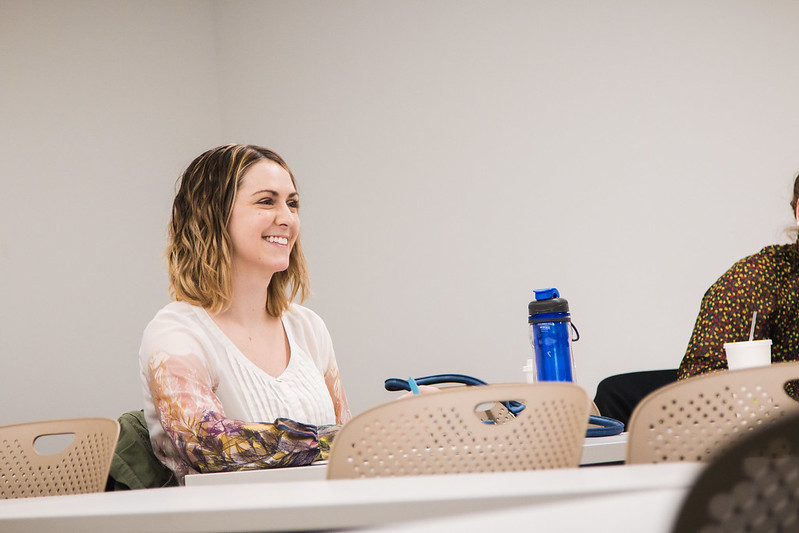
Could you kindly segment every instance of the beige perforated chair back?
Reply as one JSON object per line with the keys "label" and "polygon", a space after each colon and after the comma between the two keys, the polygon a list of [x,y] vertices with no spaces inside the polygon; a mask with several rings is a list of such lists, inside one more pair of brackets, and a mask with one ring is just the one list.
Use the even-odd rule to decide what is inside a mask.
{"label": "beige perforated chair back", "polygon": [[[19,424],[0,427],[0,498],[4,499],[97,492],[104,490],[119,433],[119,425],[116,420],[104,418],[82,418]],[[35,445],[38,438],[62,436],[67,440],[74,434],[72,441],[64,448],[54,453],[40,454]]]}
{"label": "beige perforated chair back", "polygon": [[[373,408],[356,416],[342,428],[334,440],[328,464],[328,479],[345,478],[399,476],[578,467],[587,428],[590,401],[585,391],[579,386],[569,383],[527,383],[464,387],[399,399]],[[492,409],[492,404],[513,400],[525,403],[525,408],[514,417],[502,409]],[[481,418],[500,412],[495,423],[488,423]]]}
{"label": "beige perforated chair back", "polygon": [[707,461],[717,452],[748,433],[749,429],[766,425],[789,413],[799,410],[799,404],[786,394],[785,385],[788,380],[799,379],[799,362],[774,363],[770,366],[734,371],[721,371],[689,378],[660,388],[643,399],[633,412],[628,427],[629,434],[626,461],[630,464],[690,461]]}

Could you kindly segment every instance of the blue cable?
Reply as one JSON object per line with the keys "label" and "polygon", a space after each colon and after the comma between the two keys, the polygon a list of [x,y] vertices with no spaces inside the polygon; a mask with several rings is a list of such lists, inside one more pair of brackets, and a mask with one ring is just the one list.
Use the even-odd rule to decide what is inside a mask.
{"label": "blue cable", "polygon": [[589,415],[589,423],[600,427],[592,427],[587,429],[586,436],[589,437],[596,437],[618,435],[624,431],[624,423],[612,418],[596,415]]}
{"label": "blue cable", "polygon": [[[459,383],[472,386],[479,385],[487,385],[487,382],[471,376],[460,374],[437,374],[418,378],[414,378],[416,384],[421,385],[431,385],[443,383]],[[391,391],[407,391],[412,390],[407,380],[396,378],[387,378],[384,384],[386,390]],[[516,401],[506,401],[501,402],[512,414],[516,415],[524,409],[524,404]]]}

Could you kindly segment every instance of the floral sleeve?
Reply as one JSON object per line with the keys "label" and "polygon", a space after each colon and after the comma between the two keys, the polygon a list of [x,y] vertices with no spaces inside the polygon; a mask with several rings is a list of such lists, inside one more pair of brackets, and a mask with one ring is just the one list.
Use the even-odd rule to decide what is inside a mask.
{"label": "floral sleeve", "polygon": [[333,401],[337,424],[342,425],[349,421],[352,417],[340,377],[338,367],[334,358],[332,364],[324,376],[326,385]]}
{"label": "floral sleeve", "polygon": [[213,391],[212,379],[199,357],[192,355],[176,355],[160,352],[150,358],[147,379],[160,422],[184,460],[198,472],[215,472],[248,469],[304,465],[327,458],[331,442],[338,426],[311,426],[288,419],[278,419],[271,423],[252,423],[226,418],[219,400]]}

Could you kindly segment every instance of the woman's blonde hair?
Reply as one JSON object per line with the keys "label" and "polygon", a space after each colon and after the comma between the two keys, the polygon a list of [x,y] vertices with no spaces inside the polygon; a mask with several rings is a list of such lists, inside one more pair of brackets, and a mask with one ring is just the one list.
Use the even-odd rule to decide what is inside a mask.
{"label": "woman's blonde hair", "polygon": [[[267,160],[277,163],[288,172],[295,187],[294,177],[284,160],[275,152],[256,145],[225,145],[207,151],[195,159],[182,174],[179,188],[174,200],[169,228],[167,254],[170,282],[170,295],[174,300],[187,302],[215,312],[223,311],[230,305],[232,296],[231,265],[231,242],[227,227],[238,188],[247,170],[258,161]],[[301,302],[305,299],[309,286],[306,261],[298,237],[290,253],[288,269],[273,274],[268,287],[266,309],[270,316],[280,317],[299,292]]]}

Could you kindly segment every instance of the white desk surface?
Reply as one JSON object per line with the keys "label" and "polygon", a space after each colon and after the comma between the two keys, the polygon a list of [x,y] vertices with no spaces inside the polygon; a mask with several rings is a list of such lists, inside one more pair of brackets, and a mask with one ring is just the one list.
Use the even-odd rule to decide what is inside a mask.
{"label": "white desk surface", "polygon": [[187,475],[184,479],[186,487],[216,485],[222,485],[244,483],[262,483],[308,481],[321,481],[326,479],[326,460],[311,465],[281,468],[200,474]]}
{"label": "white desk surface", "polygon": [[371,526],[358,530],[358,532],[393,533],[445,533],[449,532],[470,533],[530,531],[542,531],[564,533],[612,532],[619,533],[673,533],[673,526],[687,492],[686,488],[662,488],[633,493],[626,492],[622,493],[600,494],[559,501],[528,504],[510,508],[486,510],[411,521],[397,522],[384,526]]}
{"label": "white desk surface", "polygon": [[617,435],[602,437],[594,437],[586,438],[584,442],[582,455],[580,464],[584,466],[589,465],[595,465],[609,463],[617,463],[624,462],[626,458],[626,450],[629,433],[625,432]]}
{"label": "white desk surface", "polygon": [[[234,484],[219,486],[193,486],[0,501],[0,531],[29,532],[97,530],[102,531],[195,531],[284,531],[387,526],[404,520],[455,517],[468,512],[498,510],[509,513],[512,507],[523,516],[547,515],[568,499],[567,520],[581,522],[584,531],[596,525],[595,521],[606,515],[579,511],[580,507],[614,494],[624,501],[624,508],[633,507],[631,498],[643,498],[650,492],[658,493],[633,511],[642,518],[636,523],[637,531],[662,531],[661,524],[649,523],[663,518],[662,497],[667,495],[674,503],[686,492],[703,466],[698,463],[673,463],[652,465],[616,465],[600,467],[517,472],[345,480],[300,481],[280,483]],[[515,524],[527,526],[533,523],[525,519]],[[612,512],[622,509],[620,502]]]}
{"label": "white desk surface", "polygon": [[[326,461],[307,466],[232,472],[188,475],[185,479],[186,486],[215,485],[241,483],[255,483],[326,480]],[[598,465],[608,463],[619,463],[625,460],[627,437],[627,433],[613,436],[586,438],[584,444],[581,465]]]}

